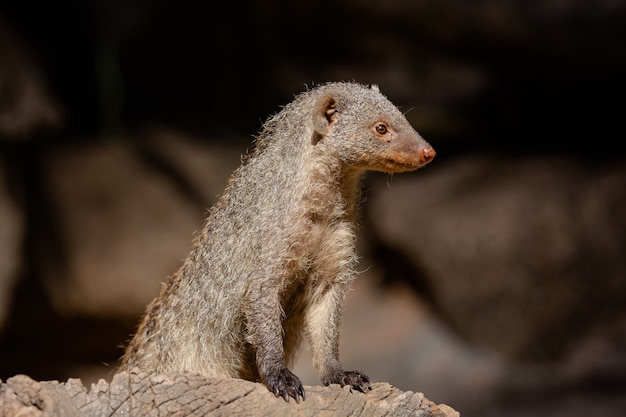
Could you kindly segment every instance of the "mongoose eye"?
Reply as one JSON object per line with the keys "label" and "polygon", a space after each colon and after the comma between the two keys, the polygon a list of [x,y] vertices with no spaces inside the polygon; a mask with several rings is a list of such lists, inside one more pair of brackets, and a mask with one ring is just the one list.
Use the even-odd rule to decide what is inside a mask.
{"label": "mongoose eye", "polygon": [[375,128],[376,132],[381,135],[383,135],[387,133],[388,129],[386,125],[382,123],[380,123],[375,126]]}

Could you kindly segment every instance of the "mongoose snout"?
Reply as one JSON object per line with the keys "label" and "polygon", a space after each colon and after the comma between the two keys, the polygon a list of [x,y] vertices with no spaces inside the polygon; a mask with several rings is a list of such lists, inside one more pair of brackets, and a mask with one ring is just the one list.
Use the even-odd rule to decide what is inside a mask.
{"label": "mongoose snout", "polygon": [[341,82],[320,85],[303,93],[266,121],[255,142],[255,149],[232,175],[222,196],[211,209],[202,229],[195,237],[192,250],[179,269],[163,285],[159,294],[148,306],[122,360],[121,369],[138,368],[145,372],[194,372],[214,377],[229,377],[261,382],[277,396],[304,400],[305,392],[299,379],[289,368],[296,356],[302,337],[308,338],[315,368],[323,384],[347,385],[365,393],[370,387],[369,378],[361,372],[345,370],[339,359],[339,332],[344,299],[357,272],[356,233],[361,194],[360,180],[367,170],[395,173],[415,170],[429,163],[435,155],[433,148],[414,130],[401,112],[374,86]]}
{"label": "mongoose snout", "polygon": [[436,153],[434,149],[416,132],[411,132],[400,135],[391,143],[393,144],[387,152],[388,156],[387,159],[389,164],[387,168],[380,170],[391,173],[412,171],[422,167],[429,163],[435,157]]}

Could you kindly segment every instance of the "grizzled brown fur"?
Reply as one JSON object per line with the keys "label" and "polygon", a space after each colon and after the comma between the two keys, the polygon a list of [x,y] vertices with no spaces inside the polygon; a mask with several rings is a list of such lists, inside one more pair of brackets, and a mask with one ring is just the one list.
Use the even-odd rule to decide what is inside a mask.
{"label": "grizzled brown fur", "polygon": [[192,252],[180,268],[163,286],[159,295],[149,306],[122,360],[122,370],[137,367],[146,372],[189,371],[220,377],[234,377],[263,382],[276,396],[304,398],[304,391],[299,379],[287,368],[293,363],[302,334],[310,341],[314,366],[324,384],[350,385],[362,391],[369,388],[369,378],[358,371],[345,371],[339,360],[339,330],[344,296],[355,275],[355,229],[360,196],[359,178],[368,170],[396,173],[415,170],[430,162],[436,153],[410,125],[398,109],[374,87],[351,83],[328,83],[302,93],[264,124],[254,151],[233,174],[222,197],[211,210],[202,231],[196,236]]}

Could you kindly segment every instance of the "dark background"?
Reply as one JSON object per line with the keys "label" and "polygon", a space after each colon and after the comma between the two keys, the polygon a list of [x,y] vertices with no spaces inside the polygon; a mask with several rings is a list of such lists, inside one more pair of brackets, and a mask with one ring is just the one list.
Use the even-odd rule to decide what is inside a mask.
{"label": "dark background", "polygon": [[[457,408],[465,415],[524,415],[591,415],[592,404],[612,415],[623,415],[626,380],[626,176],[623,145],[626,3],[622,1],[452,1],[444,0],[369,2],[251,1],[216,3],[196,1],[26,1],[0,3],[0,162],[3,198],[14,207],[4,224],[18,225],[0,248],[17,264],[2,279],[4,322],[0,331],[0,379],[24,372],[37,379],[95,378],[108,375],[97,366],[115,362],[143,307],[159,287],[153,287],[131,307],[98,311],[65,305],[63,294],[74,288],[63,281],[72,271],[73,253],[89,240],[73,239],[84,230],[64,193],[65,185],[90,178],[82,168],[98,169],[86,150],[122,143],[130,159],[171,183],[194,213],[180,238],[186,241],[223,185],[214,185],[208,198],[191,178],[226,177],[265,119],[308,86],[328,81],[352,80],[377,84],[437,151],[436,161],[422,172],[405,176],[413,189],[400,196],[379,186],[365,212],[362,252],[380,271],[374,292],[405,284],[439,325],[463,341],[464,349],[484,349],[497,358],[498,383],[479,383],[469,374],[455,387],[420,376],[383,376],[391,382]],[[186,144],[187,137],[211,157],[234,162],[221,168],[217,162],[187,177],[190,160],[171,160],[177,139],[159,146],[164,131]],[[406,238],[382,221],[385,212],[407,206],[406,222],[424,225]],[[486,232],[494,213],[503,213],[518,238],[503,243]],[[170,252],[173,262],[151,281],[160,283],[175,267],[187,249],[181,244]],[[92,175],[96,182],[105,177],[124,183],[142,183],[140,177],[113,177],[110,172],[127,172],[115,167]],[[97,187],[85,184],[92,205],[114,204]],[[471,242],[466,259],[457,248],[462,237]],[[390,179],[373,175],[366,185],[372,188]],[[478,383],[480,401],[467,394]],[[131,232],[110,239],[115,245]],[[146,213],[154,209],[149,205],[135,209]],[[404,179],[393,179],[401,191]],[[111,256],[102,264],[119,262]],[[544,376],[556,374],[552,384]]]}
{"label": "dark background", "polygon": [[377,83],[401,106],[435,108],[449,117],[444,125],[423,132],[427,136],[440,133],[436,128],[447,129],[446,152],[461,152],[485,147],[537,153],[549,150],[606,156],[621,148],[618,142],[624,87],[624,5],[618,1],[577,2],[395,1],[380,5],[358,0],[336,3],[329,7],[316,3],[283,1],[226,3],[217,8],[212,3],[195,1],[71,2],[6,2],[2,7],[3,17],[20,35],[44,73],[52,93],[68,112],[64,130],[78,135],[157,121],[203,130],[222,124],[247,135],[258,130],[260,122],[308,84],[341,79]]}

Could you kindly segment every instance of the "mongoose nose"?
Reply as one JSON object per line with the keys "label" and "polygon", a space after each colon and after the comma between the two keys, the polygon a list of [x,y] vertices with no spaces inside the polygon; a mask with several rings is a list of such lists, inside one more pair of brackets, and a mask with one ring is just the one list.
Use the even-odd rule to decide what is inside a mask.
{"label": "mongoose nose", "polygon": [[428,147],[421,150],[419,158],[419,162],[423,164],[430,162],[435,156],[436,154],[435,150],[431,147]]}

